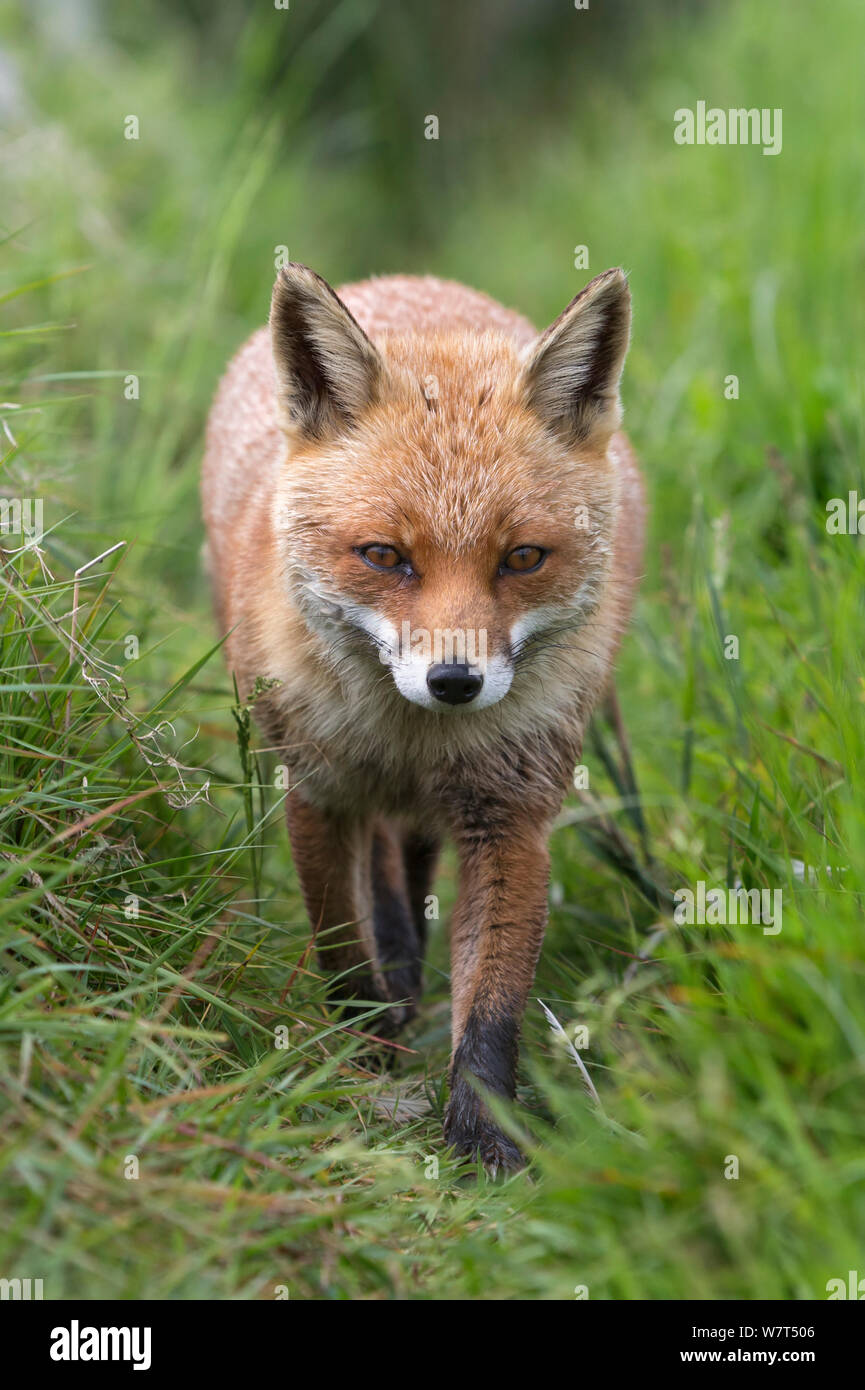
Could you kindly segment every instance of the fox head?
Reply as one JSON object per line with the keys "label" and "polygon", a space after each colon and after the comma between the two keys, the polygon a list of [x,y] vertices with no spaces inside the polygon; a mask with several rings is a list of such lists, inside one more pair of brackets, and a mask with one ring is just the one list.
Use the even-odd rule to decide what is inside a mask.
{"label": "fox head", "polygon": [[610,567],[618,482],[607,449],[620,420],[619,382],[629,339],[630,298],[624,273],[614,268],[593,279],[546,331],[525,347],[491,330],[385,334],[374,344],[326,282],[302,265],[283,268],[275,285],[270,320],[278,399],[291,449],[280,475],[274,524],[286,583],[309,628],[320,635],[342,678],[392,682],[406,701],[442,713],[476,713],[505,699],[531,669],[538,675],[564,633],[573,633],[589,621],[601,600]]}

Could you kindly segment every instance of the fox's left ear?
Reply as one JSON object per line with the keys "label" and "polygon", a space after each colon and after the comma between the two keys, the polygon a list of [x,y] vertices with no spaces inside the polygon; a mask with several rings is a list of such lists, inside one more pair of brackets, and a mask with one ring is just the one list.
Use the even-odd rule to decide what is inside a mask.
{"label": "fox's left ear", "polygon": [[524,353],[522,379],[528,406],[551,428],[572,444],[590,441],[602,444],[620,423],[619,383],[630,336],[630,295],[626,277],[622,269],[610,269],[595,277]]}

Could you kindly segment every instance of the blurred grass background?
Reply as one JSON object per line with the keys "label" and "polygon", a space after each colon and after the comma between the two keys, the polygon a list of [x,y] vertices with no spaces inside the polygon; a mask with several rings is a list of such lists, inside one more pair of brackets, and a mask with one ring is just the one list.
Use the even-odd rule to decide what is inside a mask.
{"label": "blurred grass background", "polygon": [[[862,962],[863,554],[858,538],[825,534],[825,503],[863,481],[863,13],[856,3],[653,4],[438,4],[156,4],[116,7],[75,0],[0,15],[0,338],[2,495],[45,498],[43,553],[5,551],[0,598],[1,1276],[44,1278],[46,1297],[208,1297],[456,1298],[635,1298],[821,1298],[827,1280],[863,1266],[865,999]],[[278,246],[336,283],[399,269],[462,278],[545,324],[600,269],[620,263],[630,272],[636,317],[624,388],[627,425],[644,464],[653,508],[646,580],[618,681],[658,877],[670,889],[700,880],[784,889],[783,929],[674,927],[610,851],[617,833],[638,861],[639,843],[618,786],[590,745],[584,755],[603,808],[571,803],[554,838],[553,913],[536,990],[570,1033],[585,1024],[600,1113],[534,1003],[526,1021],[519,1123],[534,1154],[532,1173],[493,1187],[467,1178],[441,1152],[440,1125],[448,1025],[446,923],[435,934],[423,1014],[388,1076],[369,1071],[364,1045],[325,1010],[272,780],[222,665],[199,558],[198,470],[206,408],[227,358],[266,314]],[[783,151],[673,144],[673,112],[697,104],[783,109]],[[81,575],[74,633],[72,574],[118,541],[126,545]],[[724,660],[725,635],[739,636],[739,660]],[[439,140],[423,138],[429,114],[439,116]]]}

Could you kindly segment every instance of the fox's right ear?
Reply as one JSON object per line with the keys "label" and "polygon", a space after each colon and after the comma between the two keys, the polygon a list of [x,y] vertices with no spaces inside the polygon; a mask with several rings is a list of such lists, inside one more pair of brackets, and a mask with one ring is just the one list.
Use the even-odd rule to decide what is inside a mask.
{"label": "fox's right ear", "polygon": [[307,437],[320,439],[351,426],[364,409],[378,397],[386,372],[380,354],[328,283],[304,265],[291,262],[280,271],[274,287],[269,320],[277,382],[278,399],[287,421]]}
{"label": "fox's right ear", "polygon": [[614,268],[597,275],[524,353],[522,378],[526,402],[544,423],[572,444],[588,441],[602,445],[620,423],[619,384],[630,335],[630,294],[623,270]]}

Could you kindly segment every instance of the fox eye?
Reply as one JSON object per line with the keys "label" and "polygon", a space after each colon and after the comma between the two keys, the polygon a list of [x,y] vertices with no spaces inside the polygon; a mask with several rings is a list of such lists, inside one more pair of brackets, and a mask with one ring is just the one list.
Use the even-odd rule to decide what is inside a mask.
{"label": "fox eye", "polygon": [[406,565],[406,562],[397,549],[393,546],[380,544],[371,544],[360,548],[358,552],[363,559],[374,568],[385,570],[393,570]]}
{"label": "fox eye", "polygon": [[511,551],[504,559],[501,566],[502,571],[525,573],[531,572],[540,568],[549,552],[537,546],[520,546]]}

